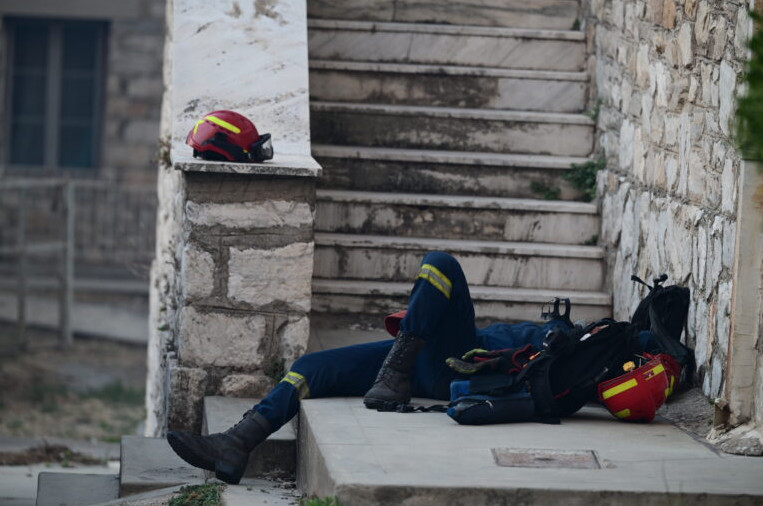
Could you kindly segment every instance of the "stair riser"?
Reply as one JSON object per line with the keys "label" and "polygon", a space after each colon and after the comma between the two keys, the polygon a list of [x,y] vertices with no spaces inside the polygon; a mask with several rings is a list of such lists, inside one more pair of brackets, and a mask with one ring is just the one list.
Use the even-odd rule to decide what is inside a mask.
{"label": "stair riser", "polygon": [[589,125],[546,123],[537,123],[476,118],[462,118],[432,117],[420,115],[398,115],[366,111],[362,112],[334,110],[313,109],[311,113],[311,132],[314,142],[326,144],[351,145],[378,147],[417,148],[445,150],[536,154],[566,156],[587,156],[591,151],[593,143],[593,127]]}
{"label": "stair riser", "polygon": [[[359,319],[375,322],[379,322],[382,315],[392,313],[406,307],[408,302],[408,297],[372,294],[366,296],[320,293],[313,292],[312,307],[313,314],[357,314]],[[502,322],[541,321],[542,304],[535,302],[524,302],[516,301],[508,302],[475,300],[474,305],[477,323],[480,327],[493,322]],[[573,304],[573,318],[591,321],[611,316],[611,307],[585,304]]]}
{"label": "stair riser", "polygon": [[496,109],[505,109],[567,113],[580,112],[585,109],[586,83],[579,81],[524,79],[504,77],[427,74],[310,69],[310,95],[316,100],[367,103]]}
{"label": "stair riser", "polygon": [[472,35],[367,31],[321,28],[309,28],[309,55],[311,59],[453,65],[519,69],[572,71],[583,70],[585,61],[585,43],[581,41],[521,38],[517,37],[495,37]]}
{"label": "stair riser", "polygon": [[316,231],[327,232],[433,238],[532,242],[570,244],[582,244],[599,233],[599,221],[597,215],[489,209],[479,209],[344,202],[329,202],[318,200],[316,214]]}
{"label": "stair riser", "polygon": [[427,22],[466,25],[558,29],[564,30],[572,28],[578,16],[579,0],[490,0],[461,0],[457,2],[444,2],[436,0],[312,0],[308,4],[308,16],[313,18],[360,20],[368,21]]}
{"label": "stair riser", "polygon": [[[458,258],[469,282],[476,285],[524,288],[586,290],[600,290],[603,282],[601,258],[587,259],[529,256],[520,256],[504,254],[458,253]],[[399,282],[413,280],[425,251],[367,247],[363,248],[322,245],[318,244],[315,252],[314,277],[333,279],[355,279]]]}
{"label": "stair riser", "polygon": [[583,195],[561,176],[565,170],[553,169],[454,164],[446,164],[316,156],[323,169],[323,175],[318,181],[319,188],[327,188],[343,190],[373,191],[403,193],[425,193],[441,195],[468,195],[519,198],[543,198],[543,190],[559,190],[553,198],[564,200],[579,200]]}

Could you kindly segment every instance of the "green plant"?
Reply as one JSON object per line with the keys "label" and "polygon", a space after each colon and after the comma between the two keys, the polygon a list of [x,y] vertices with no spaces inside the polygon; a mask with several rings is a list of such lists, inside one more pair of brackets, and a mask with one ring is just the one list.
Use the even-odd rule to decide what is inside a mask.
{"label": "green plant", "polygon": [[561,192],[560,189],[546,184],[546,183],[538,181],[532,181],[530,184],[530,188],[532,192],[540,195],[546,200],[557,200],[559,197]]}
{"label": "green plant", "polygon": [[596,176],[598,172],[606,167],[606,161],[603,157],[596,160],[590,160],[581,164],[571,164],[572,169],[562,176],[573,184],[572,185],[583,193],[582,200],[588,202],[594,199],[596,195]]}
{"label": "green plant", "polygon": [[285,360],[282,358],[277,358],[273,357],[269,362],[265,368],[264,374],[275,381],[280,381],[284,377],[285,373]]}
{"label": "green plant", "polygon": [[599,238],[598,234],[594,234],[587,240],[582,243],[584,245],[593,246],[597,244]]}
{"label": "green plant", "polygon": [[596,121],[599,115],[602,102],[602,100],[601,99],[597,99],[595,103],[592,105],[591,109],[587,111],[586,115],[594,121]]}
{"label": "green plant", "polygon": [[305,498],[300,501],[300,506],[341,506],[341,504],[336,497],[328,497],[320,498],[314,497],[312,498]]}
{"label": "green plant", "polygon": [[181,488],[178,496],[172,498],[169,503],[169,506],[217,506],[222,504],[221,495],[225,485],[218,483],[208,483],[200,485],[186,486]]}
{"label": "green plant", "polygon": [[755,23],[756,28],[750,42],[751,56],[744,77],[747,87],[747,94],[739,99],[736,116],[736,140],[744,157],[753,160],[763,160],[763,18],[758,14],[752,11],[751,15]]}

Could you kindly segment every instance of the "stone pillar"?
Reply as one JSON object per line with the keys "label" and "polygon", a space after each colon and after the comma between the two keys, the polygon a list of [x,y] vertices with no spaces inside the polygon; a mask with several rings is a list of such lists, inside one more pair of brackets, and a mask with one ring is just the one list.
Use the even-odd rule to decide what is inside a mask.
{"label": "stone pillar", "polygon": [[[168,7],[169,48],[165,60],[164,128],[169,156],[160,168],[157,256],[152,273],[151,326],[147,404],[148,412],[147,435],[160,435],[168,429],[201,430],[203,397],[207,395],[261,396],[279,379],[285,367],[305,351],[308,341],[314,242],[315,181],[321,169],[310,155],[306,12],[305,0],[242,3],[231,0],[217,2],[213,10],[205,0],[173,0]],[[194,160],[184,138],[203,114],[218,109],[232,109],[249,117],[261,132],[272,133],[275,159],[258,165]]]}

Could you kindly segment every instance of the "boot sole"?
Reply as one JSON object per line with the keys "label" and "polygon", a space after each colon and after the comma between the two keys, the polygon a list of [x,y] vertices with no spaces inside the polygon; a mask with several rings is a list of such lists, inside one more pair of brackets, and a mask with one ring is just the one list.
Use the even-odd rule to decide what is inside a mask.
{"label": "boot sole", "polygon": [[380,399],[368,398],[364,398],[364,404],[367,409],[371,409],[385,412],[392,411],[396,411],[398,406],[407,404],[407,402],[393,401],[386,400]]}
{"label": "boot sole", "polygon": [[216,462],[215,467],[215,474],[216,478],[226,483],[235,485],[239,483],[242,477],[244,470],[236,467],[228,463],[222,462]]}
{"label": "boot sole", "polygon": [[182,459],[189,464],[195,467],[211,471],[215,471],[215,463],[209,460],[199,458],[196,453],[190,450],[181,439],[177,437],[171,432],[167,434],[167,440],[174,452]]}

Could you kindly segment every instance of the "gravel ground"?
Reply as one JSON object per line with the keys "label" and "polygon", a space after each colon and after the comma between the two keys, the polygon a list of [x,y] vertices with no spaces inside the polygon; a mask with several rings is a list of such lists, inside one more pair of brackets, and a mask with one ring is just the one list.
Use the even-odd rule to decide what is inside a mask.
{"label": "gravel ground", "polygon": [[118,442],[122,435],[140,433],[145,414],[144,400],[146,365],[145,347],[117,343],[112,341],[75,339],[73,345],[66,349],[60,349],[55,333],[31,330],[26,351],[15,350],[12,345],[16,329],[0,326],[0,378],[0,435],[19,437],[45,436],[81,440]]}

